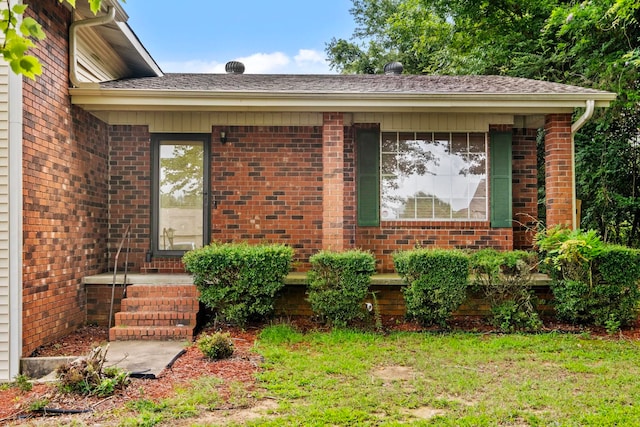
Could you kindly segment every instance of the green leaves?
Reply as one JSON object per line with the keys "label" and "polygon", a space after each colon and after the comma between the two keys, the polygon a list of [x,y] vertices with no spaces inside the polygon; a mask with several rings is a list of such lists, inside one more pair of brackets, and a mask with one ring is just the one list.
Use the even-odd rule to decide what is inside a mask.
{"label": "green leaves", "polygon": [[368,292],[371,276],[375,271],[375,259],[371,253],[358,250],[352,250],[343,252],[322,251],[309,258],[312,268],[308,273],[308,298],[313,311],[329,323],[336,326],[345,326],[353,320],[362,318],[364,312],[363,301]]}
{"label": "green leaves", "polygon": [[36,57],[27,54],[28,50],[35,46],[33,40],[42,40],[46,37],[39,23],[32,18],[26,17],[21,20],[19,18],[24,14],[27,9],[27,5],[16,5],[9,9],[2,10],[0,14],[2,18],[0,22],[0,28],[4,34],[4,42],[0,51],[5,61],[9,63],[10,67],[15,74],[22,74],[32,79],[41,74],[42,70],[40,63]]}
{"label": "green leaves", "polygon": [[425,249],[416,249],[408,251],[399,252],[394,255],[394,261],[395,269],[407,284],[403,291],[408,316],[415,319],[425,325],[438,324],[444,327],[451,314],[465,301],[469,269],[469,257],[459,250]]}
{"label": "green leaves", "polygon": [[20,30],[23,36],[30,37],[34,38],[38,40],[42,40],[46,38],[46,36],[39,23],[34,19],[30,17],[25,17],[22,22],[20,26]]}
{"label": "green leaves", "polygon": [[[46,36],[41,26],[36,19],[24,16],[28,6],[24,4],[17,4],[10,8],[0,9],[0,30],[4,35],[4,42],[0,49],[0,53],[5,61],[9,63],[10,67],[14,73],[23,75],[28,78],[33,79],[42,74],[42,66],[38,58],[35,56],[28,54],[29,49],[35,47],[37,41],[45,40]],[[92,13],[97,14],[102,4],[102,0],[88,0]],[[76,6],[76,0],[57,0],[61,3],[66,3],[74,7]],[[10,5],[8,0],[4,3]]]}
{"label": "green leaves", "polygon": [[214,243],[199,249],[187,252],[183,258],[186,271],[194,275],[194,283],[200,291],[200,301],[228,321],[242,325],[249,320],[265,318],[273,312],[276,294],[284,287],[284,278],[288,273],[294,252],[292,248],[279,244],[256,245],[242,244],[218,244]]}

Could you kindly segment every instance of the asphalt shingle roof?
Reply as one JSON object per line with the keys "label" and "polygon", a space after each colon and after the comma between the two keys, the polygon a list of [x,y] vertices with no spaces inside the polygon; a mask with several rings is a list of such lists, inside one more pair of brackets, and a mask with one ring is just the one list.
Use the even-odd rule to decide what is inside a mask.
{"label": "asphalt shingle roof", "polygon": [[102,83],[100,88],[109,89],[175,91],[243,92],[256,93],[310,93],[345,94],[353,93],[368,94],[443,94],[447,93],[472,94],[603,94],[607,92],[592,89],[550,82],[503,76],[445,76],[423,75],[301,75],[217,74],[186,74],[170,73],[160,77],[151,77],[126,79]]}

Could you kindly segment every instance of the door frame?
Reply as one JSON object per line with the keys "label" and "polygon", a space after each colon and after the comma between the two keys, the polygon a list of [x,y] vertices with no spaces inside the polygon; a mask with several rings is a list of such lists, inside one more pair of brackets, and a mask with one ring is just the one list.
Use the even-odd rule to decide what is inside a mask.
{"label": "door frame", "polygon": [[159,184],[160,179],[159,172],[160,146],[163,141],[199,141],[203,143],[203,216],[203,245],[209,244],[211,233],[211,175],[210,171],[211,165],[211,134],[199,133],[152,133],[151,138],[151,220],[150,240],[151,252],[154,257],[181,257],[187,250],[161,250],[159,244],[156,238],[159,234]]}

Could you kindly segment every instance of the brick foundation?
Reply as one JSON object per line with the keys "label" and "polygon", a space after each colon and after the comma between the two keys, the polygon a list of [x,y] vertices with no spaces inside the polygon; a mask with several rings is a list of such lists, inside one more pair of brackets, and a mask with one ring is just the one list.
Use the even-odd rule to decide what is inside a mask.
{"label": "brick foundation", "polygon": [[[306,298],[306,286],[300,285],[290,285],[285,287],[276,304],[276,317],[301,316],[309,317],[314,315],[310,305]],[[370,285],[370,291],[375,292],[380,314],[387,316],[393,316],[402,319],[407,315],[402,291],[403,287],[398,285]],[[489,316],[491,313],[489,304],[481,293],[468,291],[466,300],[454,314],[454,316]],[[551,304],[552,296],[550,289],[547,285],[538,285],[533,287],[534,293],[538,300],[537,309],[542,316],[553,316],[554,312]],[[368,296],[363,303],[373,303],[372,297]]]}
{"label": "brick foundation", "polygon": [[[310,317],[314,315],[307,298],[307,286],[300,284],[285,285],[276,302],[275,317],[302,316]],[[107,327],[111,290],[111,285],[103,284],[86,285],[88,315],[87,322]],[[400,318],[404,318],[406,311],[402,290],[403,286],[395,284],[389,285],[373,284],[369,287],[371,292],[375,292],[377,301],[381,314],[388,316],[396,316]],[[490,314],[490,308],[487,302],[480,293],[469,291],[467,299],[461,307],[456,311],[455,315],[464,316],[486,316]],[[551,304],[552,296],[549,286],[544,284],[540,284],[533,287],[534,292],[538,300],[538,309],[542,315],[553,316],[554,312]],[[117,284],[114,307],[114,313],[120,312],[120,299],[122,292],[122,287]],[[363,302],[373,303],[373,298],[369,295]]]}

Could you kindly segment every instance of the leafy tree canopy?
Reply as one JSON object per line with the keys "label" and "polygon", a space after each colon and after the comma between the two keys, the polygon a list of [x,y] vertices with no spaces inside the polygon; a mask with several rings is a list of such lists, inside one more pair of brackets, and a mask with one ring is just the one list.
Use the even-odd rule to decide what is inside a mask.
{"label": "leafy tree canopy", "polygon": [[[3,58],[10,66],[13,72],[33,79],[42,73],[42,67],[38,59],[34,56],[28,54],[28,50],[35,46],[35,42],[42,40],[46,37],[41,25],[33,18],[23,16],[28,6],[21,4],[15,4],[10,0],[5,0],[4,3],[5,8],[0,8],[0,27],[4,36],[4,41],[0,49]],[[92,11],[95,15],[100,9],[102,0],[86,0],[89,4]],[[59,3],[67,3],[75,8],[76,0],[58,0]]]}
{"label": "leafy tree canopy", "polygon": [[354,0],[351,12],[357,25],[351,40],[333,39],[327,44],[326,50],[331,66],[342,73],[382,73],[385,62],[402,61],[406,72],[414,74],[497,74],[560,82],[616,92],[619,98],[605,111],[601,111],[575,136],[576,146],[578,197],[583,199],[582,228],[597,228],[606,240],[640,246],[640,86],[638,73],[640,66],[640,2],[636,0]]}

